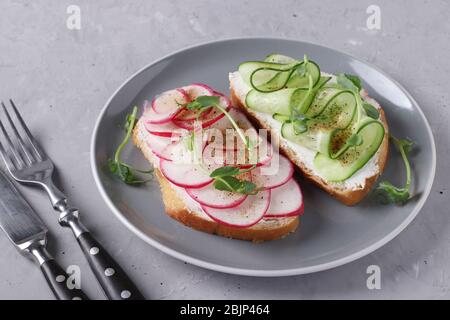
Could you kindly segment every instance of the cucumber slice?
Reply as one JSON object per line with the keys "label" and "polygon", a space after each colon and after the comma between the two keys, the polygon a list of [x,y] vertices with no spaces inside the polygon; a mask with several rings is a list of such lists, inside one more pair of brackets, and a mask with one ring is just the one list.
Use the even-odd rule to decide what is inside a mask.
{"label": "cucumber slice", "polygon": [[344,129],[348,127],[351,123],[353,119],[357,109],[357,102],[353,92],[348,90],[340,91],[333,96],[326,104],[325,108],[313,119],[314,123],[322,128],[327,129]]}
{"label": "cucumber slice", "polygon": [[[316,95],[321,88],[332,78],[330,77],[321,77],[318,82],[309,94],[308,94],[305,98],[303,94],[302,101],[296,104],[292,107],[299,106],[299,112],[306,114],[311,106],[312,103],[315,99]],[[307,94],[308,90],[309,89],[304,89]],[[314,117],[312,116],[306,115],[310,118]]]}
{"label": "cucumber slice", "polygon": [[266,57],[264,61],[267,62],[283,64],[287,64],[292,63],[296,61],[295,59],[285,55],[274,53],[276,54],[271,54]]}
{"label": "cucumber slice", "polygon": [[268,93],[262,93],[254,89],[248,92],[245,102],[246,106],[249,108],[260,112],[272,114],[276,113],[284,115],[289,116],[291,111],[291,106],[299,104],[305,96],[307,90],[300,88],[301,89],[290,88]]}
{"label": "cucumber slice", "polygon": [[255,90],[266,93],[272,92],[286,88],[308,88],[309,82],[308,75],[311,75],[313,80],[313,86],[316,86],[320,78],[320,67],[314,62],[310,60],[306,67],[306,76],[302,76],[297,73],[297,69],[305,62],[302,61],[294,60],[293,62],[286,64],[261,61],[249,61],[240,64],[238,70],[244,81]]}
{"label": "cucumber slice", "polygon": [[[268,82],[277,75],[281,71],[285,71],[291,69],[295,64],[299,64],[302,62],[297,61],[291,64],[285,64],[265,62],[259,61],[247,61],[249,62],[244,62],[239,65],[238,70],[241,76],[246,83],[250,86],[252,86],[251,77],[254,85],[258,86],[262,86]],[[287,74],[290,72],[283,72],[283,74]]]}
{"label": "cucumber slice", "polygon": [[313,100],[306,113],[306,114],[309,118],[313,118],[317,116],[326,108],[327,104],[333,97],[334,96],[342,90],[340,89],[330,88],[326,87],[328,88],[321,88],[316,94]]}
{"label": "cucumber slice", "polygon": [[278,121],[283,122],[289,121],[290,117],[289,116],[278,113],[274,113],[272,117],[274,119]]}
{"label": "cucumber slice", "polygon": [[286,139],[292,142],[303,146],[314,151],[321,152],[328,152],[328,147],[332,132],[331,130],[326,131],[322,130],[308,130],[304,133],[300,134],[296,134],[293,124],[290,122],[284,122],[281,128],[281,136]]}
{"label": "cucumber slice", "polygon": [[341,91],[332,97],[326,104],[323,111],[316,117],[307,121],[307,131],[303,133],[297,134],[292,123],[284,123],[280,132],[284,138],[298,144],[302,145],[315,151],[329,155],[333,154],[334,149],[339,149],[339,140],[336,132],[341,131],[349,127],[356,113],[357,104],[352,91]]}
{"label": "cucumber slice", "polygon": [[253,89],[247,94],[245,103],[247,107],[260,112],[272,114],[276,113],[288,116],[291,114],[291,109],[302,104],[301,112],[303,113],[309,106],[314,98],[316,91],[320,89],[331,77],[323,77],[310,95],[306,97],[308,90],[304,88],[290,88],[268,93],[263,93]]}
{"label": "cucumber slice", "polygon": [[[300,76],[294,68],[292,75],[287,72],[280,72],[262,86],[257,88],[262,92],[267,92],[266,88],[283,88],[283,87],[290,88],[308,88],[309,84],[309,80],[307,76]],[[312,75],[313,83],[313,88],[317,85],[320,79],[320,68],[315,62],[309,61],[306,68],[306,74]],[[295,64],[289,64],[292,68]],[[298,67],[299,66],[304,63],[299,63]]]}
{"label": "cucumber slice", "polygon": [[358,146],[348,148],[338,159],[331,159],[326,154],[318,153],[314,159],[313,163],[320,176],[328,181],[337,182],[344,181],[350,177],[367,163],[378,150],[383,140],[385,131],[383,126],[380,122],[373,120],[363,121],[357,132],[363,140],[362,144]]}

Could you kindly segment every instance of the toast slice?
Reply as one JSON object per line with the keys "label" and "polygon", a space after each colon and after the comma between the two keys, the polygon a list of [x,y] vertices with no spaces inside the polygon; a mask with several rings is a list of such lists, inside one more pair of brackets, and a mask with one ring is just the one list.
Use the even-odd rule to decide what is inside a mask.
{"label": "toast slice", "polygon": [[[389,138],[388,127],[384,111],[376,101],[368,96],[367,91],[362,92],[363,99],[375,106],[380,111],[380,118],[385,128],[385,135],[382,143],[378,151],[366,165],[353,175],[358,175],[357,183],[350,184],[345,182],[329,182],[318,176],[314,172],[312,167],[303,159],[297,153],[289,144],[289,142],[278,134],[280,151],[294,163],[304,177],[331,195],[344,204],[349,206],[354,205],[361,201],[370,191],[377,179],[383,171],[388,158],[389,144]],[[251,88],[246,85],[238,71],[229,74],[231,98],[233,105],[243,111],[252,123],[258,128],[262,128],[271,131],[276,131],[275,125],[277,121],[267,118],[267,114],[255,111],[246,107],[245,100],[246,94]]]}
{"label": "toast slice", "polygon": [[296,230],[299,224],[299,220],[298,216],[272,219],[263,219],[255,225],[246,228],[232,227],[221,224],[213,220],[203,212],[201,208],[195,206],[195,201],[185,196],[184,189],[174,185],[167,180],[158,169],[158,161],[150,148],[146,142],[146,138],[149,134],[145,127],[142,117],[137,123],[133,132],[133,142],[141,151],[145,157],[155,168],[155,174],[160,185],[164,205],[167,214],[172,218],[182,223],[187,226],[197,230],[230,238],[259,242],[283,238],[290,233]]}

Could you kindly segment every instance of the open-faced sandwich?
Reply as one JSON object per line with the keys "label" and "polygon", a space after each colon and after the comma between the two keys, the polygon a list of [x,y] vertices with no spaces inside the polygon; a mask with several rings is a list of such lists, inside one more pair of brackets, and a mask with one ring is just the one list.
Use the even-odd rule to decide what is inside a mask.
{"label": "open-faced sandwich", "polygon": [[241,109],[257,127],[271,130],[273,136],[279,137],[280,149],[298,168],[305,177],[346,205],[356,204],[365,197],[383,170],[388,157],[388,128],[384,112],[379,104],[366,93],[357,77],[344,74],[334,75],[321,72],[319,66],[305,56],[301,61],[279,54],[271,54],[263,61],[251,61],[240,63],[238,70],[229,74],[232,102]]}
{"label": "open-faced sandwich", "polygon": [[303,198],[299,185],[293,178],[294,166],[287,158],[279,154],[262,134],[254,128],[243,113],[231,105],[231,101],[224,95],[203,84],[194,84],[164,92],[147,103],[143,114],[134,127],[133,136],[134,143],[153,166],[160,185],[164,204],[168,215],[186,225],[198,230],[238,239],[260,241],[282,238],[296,229],[299,223],[299,215],[303,213]]}

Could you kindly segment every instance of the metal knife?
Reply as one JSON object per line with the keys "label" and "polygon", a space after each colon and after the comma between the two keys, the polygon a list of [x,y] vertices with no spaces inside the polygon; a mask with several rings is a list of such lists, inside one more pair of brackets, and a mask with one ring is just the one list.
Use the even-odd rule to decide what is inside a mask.
{"label": "metal knife", "polygon": [[0,226],[6,234],[10,240],[20,252],[30,254],[39,265],[42,272],[56,298],[60,300],[89,300],[82,290],[78,289],[69,289],[65,282],[68,276],[65,272],[46,250],[47,234],[47,228],[31,207],[22,196],[11,181],[0,171]]}

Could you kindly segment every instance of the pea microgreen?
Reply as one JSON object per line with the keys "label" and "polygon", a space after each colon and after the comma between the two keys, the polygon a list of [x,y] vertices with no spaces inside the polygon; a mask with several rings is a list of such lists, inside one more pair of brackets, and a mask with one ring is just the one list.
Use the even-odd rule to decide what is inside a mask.
{"label": "pea microgreen", "polygon": [[108,164],[110,171],[126,184],[139,185],[147,182],[149,180],[143,180],[135,176],[136,171],[137,172],[145,174],[152,174],[153,169],[147,170],[141,170],[134,168],[130,165],[120,160],[120,156],[122,151],[129,141],[131,134],[136,122],[137,110],[136,105],[133,109],[132,113],[127,115],[124,127],[126,134],[124,138],[116,150],[113,158],[108,159]]}
{"label": "pea microgreen", "polygon": [[394,186],[391,182],[387,181],[383,181],[376,187],[376,192],[381,199],[382,203],[387,204],[393,204],[402,205],[406,203],[411,197],[410,193],[411,181],[411,170],[409,161],[408,156],[413,146],[413,142],[407,139],[398,139],[391,135],[390,138],[396,147],[399,151],[402,157],[406,170],[406,181],[404,186],[400,187]]}
{"label": "pea microgreen", "polygon": [[226,191],[236,193],[251,195],[256,194],[263,189],[257,187],[253,182],[247,180],[239,179],[236,176],[252,170],[256,167],[254,166],[247,169],[241,169],[237,167],[228,166],[224,166],[214,170],[209,176],[214,179],[213,184],[215,188],[222,191]]}

